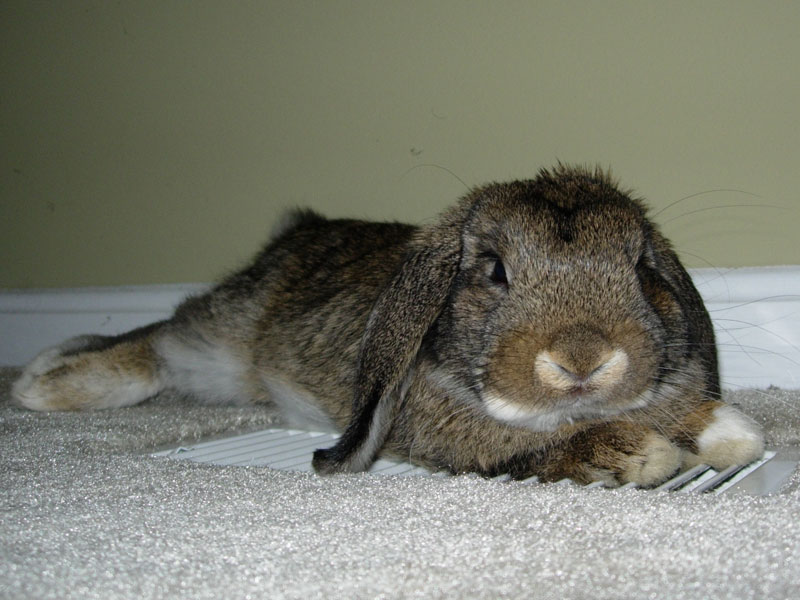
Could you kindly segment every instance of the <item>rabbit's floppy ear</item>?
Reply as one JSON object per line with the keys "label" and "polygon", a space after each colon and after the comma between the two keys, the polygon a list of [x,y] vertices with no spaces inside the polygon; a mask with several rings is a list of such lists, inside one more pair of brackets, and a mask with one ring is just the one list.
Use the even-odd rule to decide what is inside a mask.
{"label": "rabbit's floppy ear", "polygon": [[461,235],[464,224],[474,203],[467,198],[442,215],[438,223],[421,229],[412,241],[407,257],[394,277],[379,296],[370,313],[362,339],[358,360],[351,418],[342,436],[332,448],[316,450],[312,464],[318,473],[356,472],[368,469],[388,436],[401,399],[400,389],[415,359],[425,335],[440,313],[448,297],[452,281],[458,271],[461,255]]}
{"label": "rabbit's floppy ear", "polygon": [[686,348],[687,353],[691,348],[696,352],[703,364],[706,374],[706,386],[703,391],[711,398],[718,399],[721,395],[719,380],[719,371],[714,330],[711,319],[703,303],[702,298],[690,276],[669,243],[658,230],[649,232],[653,247],[652,257],[657,275],[672,291],[676,302],[681,306],[683,315],[678,326],[683,327],[688,324],[689,342]]}

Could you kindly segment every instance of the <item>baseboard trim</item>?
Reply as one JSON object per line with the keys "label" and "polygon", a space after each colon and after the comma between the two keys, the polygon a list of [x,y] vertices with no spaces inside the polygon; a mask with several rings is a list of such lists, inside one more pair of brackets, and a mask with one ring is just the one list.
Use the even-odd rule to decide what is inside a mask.
{"label": "baseboard trim", "polygon": [[204,284],[171,284],[165,285],[14,290],[0,290],[0,366],[15,366],[25,364],[41,350],[73,336],[88,333],[114,335],[169,317],[177,305],[187,296],[201,292],[209,287]]}
{"label": "baseboard trim", "polygon": [[[772,385],[789,389],[800,389],[800,266],[732,269],[699,269],[690,271],[715,323],[720,354],[720,363],[723,386],[729,389],[745,387],[765,388]],[[207,289],[206,284],[176,284],[172,285],[0,291],[0,365],[13,366],[24,364],[42,349],[72,336],[84,333],[115,334],[170,316],[175,306],[184,298]]]}
{"label": "baseboard trim", "polygon": [[800,265],[787,266],[729,269],[697,269],[690,272],[705,302],[714,323],[720,360],[720,369],[723,386],[728,389],[751,387],[763,389],[772,386],[788,389],[800,389]]}

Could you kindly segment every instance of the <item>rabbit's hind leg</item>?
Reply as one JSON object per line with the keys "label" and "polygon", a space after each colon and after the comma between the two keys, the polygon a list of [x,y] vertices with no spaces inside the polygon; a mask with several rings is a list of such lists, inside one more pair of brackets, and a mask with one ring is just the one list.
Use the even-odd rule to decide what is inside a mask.
{"label": "rabbit's hind leg", "polygon": [[212,404],[246,404],[262,399],[264,393],[254,369],[247,344],[232,338],[222,325],[212,322],[195,321],[174,327],[156,340],[154,345],[159,358],[160,376],[166,387],[189,395],[199,401]]}
{"label": "rabbit's hind leg", "polygon": [[80,336],[43,351],[26,366],[22,374],[12,387],[12,398],[23,406],[35,410],[77,410],[122,407],[138,403],[156,394],[163,387],[159,373],[159,361],[153,345],[153,339],[163,324],[158,323],[118,336]]}

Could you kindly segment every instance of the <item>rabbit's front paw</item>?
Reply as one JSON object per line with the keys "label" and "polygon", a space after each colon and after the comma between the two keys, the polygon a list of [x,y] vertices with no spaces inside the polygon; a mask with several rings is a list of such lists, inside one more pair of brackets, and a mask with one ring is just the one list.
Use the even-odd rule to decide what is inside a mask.
{"label": "rabbit's front paw", "polygon": [[704,428],[700,431],[695,440],[695,452],[687,452],[684,461],[686,468],[699,464],[707,464],[718,470],[724,469],[730,466],[747,464],[761,457],[764,452],[764,441],[760,427],[751,419],[729,405],[715,402],[709,411],[708,406],[704,407],[708,415],[703,421]]}
{"label": "rabbit's front paw", "polygon": [[654,432],[650,432],[642,440],[640,449],[633,453],[627,455],[620,461],[621,471],[618,477],[623,484],[633,482],[646,487],[653,486],[667,479],[679,469],[682,461],[682,453],[678,447],[673,444],[666,438]]}
{"label": "rabbit's front paw", "polygon": [[628,422],[611,422],[578,432],[541,467],[538,474],[546,481],[552,481],[567,477],[581,483],[600,481],[611,487],[629,483],[635,483],[645,487],[651,487],[669,478],[680,469],[683,451],[668,439],[650,428]]}

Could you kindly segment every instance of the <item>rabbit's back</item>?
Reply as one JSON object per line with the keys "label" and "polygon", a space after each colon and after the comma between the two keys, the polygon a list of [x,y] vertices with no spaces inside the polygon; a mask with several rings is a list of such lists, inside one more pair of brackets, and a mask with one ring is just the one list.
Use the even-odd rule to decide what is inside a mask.
{"label": "rabbit's back", "polygon": [[[349,405],[360,342],[369,312],[377,297],[403,261],[416,227],[398,223],[379,223],[345,219],[328,219],[310,211],[296,211],[246,268],[231,275],[206,294],[189,299],[179,306],[169,328],[172,333],[161,342],[162,354],[174,359],[190,355],[183,363],[204,362],[206,356],[213,360],[209,365],[231,364],[233,376],[245,382],[241,395],[248,400],[277,404],[281,412],[291,418],[296,408],[317,410],[341,425],[350,415]],[[319,424],[320,419],[293,419]],[[227,379],[215,372],[214,381]]]}

